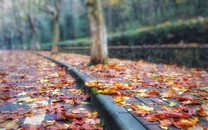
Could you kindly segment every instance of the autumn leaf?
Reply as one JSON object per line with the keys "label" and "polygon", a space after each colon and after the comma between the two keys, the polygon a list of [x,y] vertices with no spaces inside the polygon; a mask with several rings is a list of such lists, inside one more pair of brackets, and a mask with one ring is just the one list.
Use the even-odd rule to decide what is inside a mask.
{"label": "autumn leaf", "polygon": [[146,92],[148,98],[149,97],[154,97],[158,96],[160,91],[158,90],[151,90]]}
{"label": "autumn leaf", "polygon": [[51,125],[57,124],[56,123],[56,121],[54,120],[48,120],[44,121],[48,126]]}
{"label": "autumn leaf", "polygon": [[168,119],[159,120],[160,124],[160,127],[164,129],[165,127],[168,128],[168,126],[172,125],[173,123],[173,119],[171,118],[166,118]]}
{"label": "autumn leaf", "polygon": [[177,128],[182,129],[188,128],[196,125],[196,124],[199,120],[198,121],[198,117],[193,117],[186,119],[182,118],[177,121],[176,121],[173,123]]}
{"label": "autumn leaf", "polygon": [[171,88],[174,92],[178,94],[182,94],[188,90],[188,88],[184,86],[180,85],[175,85],[177,86],[174,86]]}
{"label": "autumn leaf", "polygon": [[107,88],[103,90],[98,90],[97,93],[108,94],[110,94],[111,90],[111,88]]}
{"label": "autumn leaf", "polygon": [[38,129],[38,126],[30,124],[20,124],[21,129],[26,130],[34,130]]}
{"label": "autumn leaf", "polygon": [[155,87],[159,85],[158,82],[151,82],[147,84],[150,86],[151,86]]}
{"label": "autumn leaf", "polygon": [[159,91],[157,90],[149,90],[149,91],[145,89],[140,90],[142,91],[136,91],[139,92],[135,95],[138,97],[154,97],[159,96]]}
{"label": "autumn leaf", "polygon": [[148,114],[152,111],[155,109],[152,107],[146,106],[148,105],[141,104],[135,105],[137,104],[132,104],[131,107],[136,113],[137,114],[143,116],[147,115]]}
{"label": "autumn leaf", "polygon": [[175,102],[171,102],[170,101],[169,106],[173,107],[177,105],[177,103]]}
{"label": "autumn leaf", "polygon": [[49,106],[47,106],[46,110],[51,113],[54,114],[55,113],[62,114],[65,110],[64,106],[58,103],[54,103],[56,104],[53,104]]}
{"label": "autumn leaf", "polygon": [[179,96],[179,95],[174,97],[176,98],[176,99],[183,102],[180,102],[184,105],[194,105],[201,104],[199,103],[201,102],[196,99],[194,99],[196,98],[190,95],[185,95]]}
{"label": "autumn leaf", "polygon": [[162,98],[173,98],[174,94],[174,91],[170,90],[168,91],[164,91],[166,92],[161,93]]}
{"label": "autumn leaf", "polygon": [[120,82],[116,82],[113,84],[113,88],[117,90],[125,89],[129,89],[129,85],[127,84],[125,84]]}
{"label": "autumn leaf", "polygon": [[207,93],[208,93],[208,87],[200,87],[202,88],[198,88],[201,90]]}
{"label": "autumn leaf", "polygon": [[98,93],[109,95],[121,95],[121,92],[113,88],[109,88],[102,90],[98,90]]}
{"label": "autumn leaf", "polygon": [[147,89],[140,89],[138,90],[131,90],[131,91],[136,93],[136,97],[147,97],[147,93],[146,95]]}
{"label": "autumn leaf", "polygon": [[83,111],[76,110],[72,110],[71,112],[68,111],[64,114],[66,118],[67,117],[69,119],[81,119],[87,117],[86,113]]}
{"label": "autumn leaf", "polygon": [[149,122],[159,121],[160,119],[160,114],[152,114],[148,115],[145,117],[144,118]]}
{"label": "autumn leaf", "polygon": [[[97,77],[103,80],[93,80],[86,83],[86,86],[91,87],[97,91],[93,93],[99,94],[98,93],[110,95],[121,95],[116,100],[118,103],[123,101],[122,96],[129,96],[133,95],[136,97],[142,97],[146,98],[151,97],[156,97],[160,99],[164,100],[164,102],[160,102],[160,105],[168,105],[171,107],[164,107],[156,106],[154,101],[153,105],[158,108],[157,111],[152,111],[144,116],[149,121],[157,121],[163,123],[170,123],[170,118],[177,122],[180,119],[188,119],[193,117],[191,116],[205,116],[206,119],[205,112],[207,115],[207,107],[201,107],[202,103],[205,104],[208,96],[207,95],[206,85],[207,83],[207,72],[203,70],[192,68],[181,67],[176,65],[158,64],[151,63],[140,60],[141,61],[136,61],[113,59],[109,59],[110,64],[106,65],[97,65],[88,67],[85,63],[87,63],[90,59],[90,58],[72,54],[59,54],[56,58],[60,59],[67,63],[72,64],[77,67],[81,69],[81,71],[86,73],[93,77]],[[140,113],[144,109],[138,110],[137,104],[133,110],[139,114],[133,116],[141,116]],[[81,128],[81,126],[78,127],[75,122],[76,129]],[[167,129],[168,127],[162,125],[163,129]],[[197,109],[192,111],[191,108]],[[129,67],[126,70],[126,65]],[[199,106],[198,109],[195,105]],[[143,111],[144,114],[147,111]],[[162,90],[166,90],[165,92]]]}
{"label": "autumn leaf", "polygon": [[[100,120],[97,112],[93,112],[87,111],[87,108],[92,105],[87,101],[90,95],[84,93],[81,89],[77,89],[75,83],[75,79],[66,73],[64,67],[60,67],[54,63],[34,55],[29,52],[11,52],[11,54],[6,61],[1,64],[0,71],[0,83],[2,83],[0,90],[0,104],[1,108],[0,117],[0,129],[44,129],[70,129],[71,124],[76,129],[83,129],[87,128],[100,130],[102,128],[100,124]],[[105,90],[108,86],[102,84],[103,80],[95,86],[99,90],[104,90],[104,92],[109,93]],[[113,77],[115,73],[110,73],[105,75]],[[39,116],[41,114],[41,120],[34,120]],[[111,67],[106,66],[106,70]],[[6,74],[3,73],[5,70]],[[17,104],[15,103],[17,100]],[[11,102],[12,104],[10,108]],[[13,108],[13,104],[15,105]]]}
{"label": "autumn leaf", "polygon": [[198,100],[194,99],[193,100],[189,100],[181,102],[183,105],[199,105],[200,103]]}
{"label": "autumn leaf", "polygon": [[169,118],[189,118],[190,116],[190,114],[186,112],[185,112],[182,110],[178,108],[172,108],[164,106],[164,107],[162,108],[166,110],[157,111],[157,115],[158,113],[162,119]]}
{"label": "autumn leaf", "polygon": [[189,95],[179,95],[181,96],[177,95],[179,96],[175,96],[176,99],[180,101],[184,101],[193,100],[195,98],[193,96]]}
{"label": "autumn leaf", "polygon": [[24,102],[28,103],[36,101],[36,99],[29,97],[23,97],[25,98],[20,98],[19,97],[18,102]]}
{"label": "autumn leaf", "polygon": [[186,130],[207,130],[207,127],[205,126],[196,125],[196,126],[191,127]]}
{"label": "autumn leaf", "polygon": [[83,92],[79,89],[69,89],[68,91],[73,94],[75,95],[79,95]]}
{"label": "autumn leaf", "polygon": [[8,130],[13,129],[18,129],[19,125],[18,126],[19,119],[15,119],[13,120],[9,120],[2,123],[0,123],[0,129],[3,128]]}
{"label": "autumn leaf", "polygon": [[72,99],[72,105],[76,105],[80,104],[80,100],[78,98],[74,97]]}
{"label": "autumn leaf", "polygon": [[40,80],[36,82],[43,84],[50,82],[48,80],[48,79],[40,79]]}
{"label": "autumn leaf", "polygon": [[126,102],[125,103],[126,97],[122,96],[117,96],[113,98],[115,99],[114,100],[118,105],[123,106],[124,106]]}
{"label": "autumn leaf", "polygon": [[93,87],[101,85],[100,82],[101,81],[96,80],[92,80],[90,81],[85,83],[85,85],[89,87]]}
{"label": "autumn leaf", "polygon": [[199,108],[201,109],[197,110],[197,114],[199,114],[199,115],[204,117],[207,116],[208,116],[208,113],[203,109],[205,108]]}

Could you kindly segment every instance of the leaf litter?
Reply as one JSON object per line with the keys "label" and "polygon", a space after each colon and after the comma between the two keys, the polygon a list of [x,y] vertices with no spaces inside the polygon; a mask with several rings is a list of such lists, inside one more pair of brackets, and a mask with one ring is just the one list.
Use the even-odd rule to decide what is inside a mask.
{"label": "leaf litter", "polygon": [[[208,124],[207,120],[208,116],[207,104],[208,106],[208,73],[205,69],[197,68],[188,68],[175,65],[161,64],[150,63],[142,60],[137,61],[114,59],[109,59],[109,64],[105,65],[101,65],[89,66],[86,64],[90,62],[90,57],[82,55],[76,54],[72,54],[60,53],[56,55],[52,55],[48,52],[41,52],[41,54],[46,55],[51,57],[62,61],[76,67],[81,71],[87,74],[95,80],[86,83],[85,85],[89,87],[93,88],[94,94],[103,94],[112,95],[114,98],[114,100],[118,105],[123,106],[129,111],[135,113],[134,116],[139,116],[143,117],[148,121],[153,122],[157,121],[161,124],[158,126],[162,129],[169,129],[170,127],[174,127],[180,129],[193,129],[198,128],[203,129],[207,129]],[[151,101],[150,103],[142,104],[141,101]],[[135,99],[140,101],[138,103]]]}
{"label": "leaf litter", "polygon": [[[55,130],[64,129],[96,129],[98,130],[103,129],[99,116],[90,105],[89,100],[89,95],[76,88],[75,80],[65,72],[65,69],[60,67],[53,63],[43,58],[26,51],[22,52],[18,51],[9,51],[5,52],[2,52],[0,56],[1,61],[0,68],[0,81],[1,85],[0,90],[0,129],[18,129],[22,130],[45,129],[51,129]],[[8,104],[12,104],[9,107]]]}

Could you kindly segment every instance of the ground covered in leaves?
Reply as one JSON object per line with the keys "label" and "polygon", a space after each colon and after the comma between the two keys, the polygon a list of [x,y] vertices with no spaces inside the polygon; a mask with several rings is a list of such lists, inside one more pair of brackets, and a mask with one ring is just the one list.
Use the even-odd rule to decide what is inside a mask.
{"label": "ground covered in leaves", "polygon": [[66,129],[70,129],[74,130],[79,129],[103,129],[101,126],[101,121],[98,117],[98,113],[94,111],[94,109],[88,100],[89,95],[84,93],[79,89],[77,87],[74,79],[66,73],[64,68],[62,68],[51,62],[39,56],[33,54],[29,52],[11,51],[1,51],[0,54],[0,129],[4,129],[8,130],[15,129],[25,130],[46,129],[55,130]]}
{"label": "ground covered in leaves", "polygon": [[40,53],[59,60],[78,68],[80,70],[91,76],[94,80],[86,84],[87,86],[92,87],[95,94],[104,94],[113,95],[115,102],[119,105],[123,106],[134,116],[149,129],[188,129],[190,130],[201,129],[199,130],[208,129],[208,72],[204,69],[180,67],[176,65],[158,64],[151,63],[140,60],[141,61],[136,61],[113,59],[109,59],[109,64],[105,65],[87,66],[90,60],[88,56],[73,54],[60,53],[55,55],[50,55],[49,51]]}

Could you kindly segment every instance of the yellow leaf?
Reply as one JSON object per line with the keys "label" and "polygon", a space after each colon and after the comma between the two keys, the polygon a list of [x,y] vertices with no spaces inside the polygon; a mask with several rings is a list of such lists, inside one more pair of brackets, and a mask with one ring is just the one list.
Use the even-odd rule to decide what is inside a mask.
{"label": "yellow leaf", "polygon": [[198,121],[198,117],[193,117],[191,118],[185,119],[183,118],[177,121],[177,123],[176,121],[174,125],[178,128],[189,128],[193,126],[195,126]]}
{"label": "yellow leaf", "polygon": [[54,120],[48,120],[44,122],[49,126],[51,126],[55,124],[57,122]]}
{"label": "yellow leaf", "polygon": [[46,79],[40,79],[38,82],[42,84],[47,83],[48,83],[48,80]]}
{"label": "yellow leaf", "polygon": [[[19,127],[18,122],[20,120],[16,119],[14,120],[10,120],[6,121],[3,123],[2,124],[3,128],[5,128],[7,130],[14,129],[18,129],[18,125]],[[0,128],[1,130],[1,125]]]}
{"label": "yellow leaf", "polygon": [[168,130],[168,126],[159,126],[164,130]]}
{"label": "yellow leaf", "polygon": [[140,93],[136,94],[136,97],[147,97],[147,94],[145,93]]}
{"label": "yellow leaf", "polygon": [[60,94],[61,92],[61,90],[60,89],[56,89],[52,91],[51,94]]}
{"label": "yellow leaf", "polygon": [[154,108],[152,107],[146,106],[148,105],[141,104],[136,106],[138,107],[137,108],[141,110],[144,110],[149,112],[154,110]]}
{"label": "yellow leaf", "polygon": [[173,107],[177,105],[177,103],[175,102],[171,102],[170,101],[169,106]]}
{"label": "yellow leaf", "polygon": [[176,93],[181,94],[182,94],[188,90],[186,87],[180,85],[176,86],[172,87],[172,88]]}
{"label": "yellow leaf", "polygon": [[76,95],[79,95],[83,92],[79,89],[69,89],[69,92]]}
{"label": "yellow leaf", "polygon": [[138,90],[130,90],[133,92],[140,93],[144,93],[148,90],[146,89],[140,89]]}
{"label": "yellow leaf", "polygon": [[70,125],[65,123],[64,124],[64,128],[67,129],[68,129]]}
{"label": "yellow leaf", "polygon": [[163,101],[167,101],[169,99],[163,98],[162,99]]}
{"label": "yellow leaf", "polygon": [[26,102],[27,103],[36,101],[37,100],[30,97],[26,97],[18,99],[18,102]]}
{"label": "yellow leaf", "polygon": [[200,90],[205,91],[207,94],[208,92],[208,87],[203,87],[201,88],[200,89]]}
{"label": "yellow leaf", "polygon": [[89,104],[91,104],[89,102],[85,101],[81,101],[80,103],[84,105]]}
{"label": "yellow leaf", "polygon": [[114,101],[120,105],[125,105],[125,97],[123,96],[116,96],[115,98],[114,96]]}
{"label": "yellow leaf", "polygon": [[170,91],[166,91],[161,94],[162,98],[168,98],[173,97],[174,93],[174,91],[172,90],[168,90]]}

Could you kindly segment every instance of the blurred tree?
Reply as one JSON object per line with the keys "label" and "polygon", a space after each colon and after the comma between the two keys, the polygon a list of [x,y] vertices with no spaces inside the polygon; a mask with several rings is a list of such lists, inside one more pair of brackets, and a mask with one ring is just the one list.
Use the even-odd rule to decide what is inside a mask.
{"label": "blurred tree", "polygon": [[62,0],[53,0],[49,2],[48,0],[47,0],[45,5],[46,9],[47,12],[52,15],[53,25],[53,46],[51,51],[53,52],[51,53],[57,53],[59,51],[58,46],[59,41],[60,37],[60,30],[59,23],[61,4]]}
{"label": "blurred tree", "polygon": [[87,0],[88,12],[89,19],[90,23],[91,39],[92,40],[91,51],[91,64],[96,64],[103,63],[101,64],[107,63],[108,57],[107,39],[107,35],[105,21],[103,14],[102,6],[101,1],[102,0]]}
{"label": "blurred tree", "polygon": [[[35,50],[39,50],[41,49],[40,42],[39,31],[37,25],[37,17],[39,16],[37,16],[39,12],[39,7],[37,6],[41,5],[38,3],[41,1],[37,0],[31,0],[28,2],[29,1],[25,1],[26,7],[26,18],[29,24],[31,31],[30,38],[31,36],[31,46],[30,48]],[[14,1],[16,0],[12,0]]]}
{"label": "blurred tree", "polygon": [[20,47],[23,43],[23,29],[22,22],[20,14],[18,10],[18,6],[17,3],[18,5],[17,1],[13,0],[12,1],[12,5],[13,9],[12,7],[12,12],[14,19],[15,23],[16,27],[15,25],[16,29],[15,29],[17,32],[17,43],[18,41],[17,45],[18,43],[17,47],[18,49],[22,48]]}
{"label": "blurred tree", "polygon": [[[87,19],[87,9],[86,0],[0,0],[0,9],[1,7],[0,16],[0,41],[6,43],[3,48],[23,48],[28,49],[32,48],[34,49],[39,48],[40,45],[45,49],[51,49],[52,43],[55,43],[53,49],[54,51],[58,50],[57,48],[59,40],[61,41],[65,41],[64,44],[68,44],[67,40],[72,40],[82,38],[89,36],[90,31],[89,22],[90,20]],[[122,34],[126,32],[138,30],[142,27],[155,25],[162,22],[171,21],[175,21],[179,19],[184,20],[197,17],[208,17],[208,12],[207,8],[208,4],[208,0],[100,0],[104,8],[104,13],[108,34],[112,35],[116,34]],[[40,11],[40,7],[49,11]],[[122,42],[126,43],[125,38]],[[46,12],[50,12],[50,15]],[[131,42],[137,42],[136,40]],[[36,43],[41,43],[39,45]]]}

